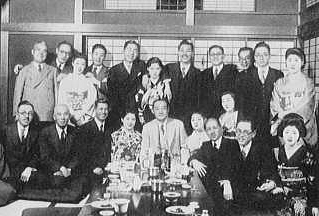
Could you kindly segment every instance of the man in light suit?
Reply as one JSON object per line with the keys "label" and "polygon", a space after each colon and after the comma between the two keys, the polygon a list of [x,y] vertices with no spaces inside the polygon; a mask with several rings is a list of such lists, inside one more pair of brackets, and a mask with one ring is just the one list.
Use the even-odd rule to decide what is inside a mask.
{"label": "man in light suit", "polygon": [[160,99],[153,102],[153,112],[156,118],[143,126],[142,135],[142,141],[140,157],[142,162],[147,159],[149,160],[151,165],[153,165],[155,153],[162,153],[167,149],[169,153],[172,156],[173,160],[181,157],[181,149],[186,148],[185,144],[185,140],[187,136],[184,126],[182,121],[168,117],[169,108],[167,100]]}
{"label": "man in light suit", "polygon": [[56,79],[55,75],[57,69],[52,66],[47,65],[45,62],[47,55],[47,46],[44,41],[40,41],[35,43],[32,50],[33,60],[32,62],[24,67],[19,74],[16,79],[15,87],[14,91],[13,108],[13,115],[15,116],[17,111],[17,107],[19,103],[23,100],[27,100],[33,104],[36,113],[40,121],[51,121],[52,119],[54,106],[56,101]]}
{"label": "man in light suit", "polygon": [[55,124],[49,126],[43,129],[40,133],[39,137],[40,161],[41,171],[45,174],[47,182],[47,186],[51,188],[61,188],[68,186],[72,182],[77,180],[79,173],[78,167],[79,163],[79,150],[78,134],[77,129],[69,125],[68,124],[70,117],[70,113],[69,108],[65,105],[61,104],[56,106],[54,110],[54,114]]}
{"label": "man in light suit", "polygon": [[92,78],[96,87],[98,91],[98,98],[106,98],[107,90],[108,90],[107,86],[107,82],[109,78],[109,70],[103,63],[104,60],[106,56],[107,52],[106,48],[101,44],[95,44],[92,48],[92,54],[93,64],[88,67],[85,71],[84,74],[88,77]]}

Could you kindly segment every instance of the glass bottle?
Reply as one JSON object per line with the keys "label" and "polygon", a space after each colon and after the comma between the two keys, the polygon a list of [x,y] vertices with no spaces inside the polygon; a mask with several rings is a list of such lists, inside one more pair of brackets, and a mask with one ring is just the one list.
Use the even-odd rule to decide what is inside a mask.
{"label": "glass bottle", "polygon": [[208,211],[209,210],[202,210],[201,216],[209,216]]}

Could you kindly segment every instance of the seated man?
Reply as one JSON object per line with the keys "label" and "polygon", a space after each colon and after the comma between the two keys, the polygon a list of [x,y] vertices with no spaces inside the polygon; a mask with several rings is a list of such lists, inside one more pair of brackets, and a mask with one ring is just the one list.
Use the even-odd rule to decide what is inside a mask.
{"label": "seated man", "polygon": [[181,154],[181,148],[185,145],[186,133],[184,126],[182,121],[174,119],[168,117],[169,108],[168,103],[165,99],[159,99],[153,102],[153,112],[156,118],[143,126],[142,135],[142,140],[140,156],[140,160],[143,164],[146,159],[150,162],[150,165],[154,165],[154,155],[162,153],[166,150],[168,150],[168,152],[172,157],[173,160],[180,160]]}
{"label": "seated man", "polygon": [[16,190],[8,183],[6,183],[7,179],[7,178],[9,175],[9,170],[7,165],[5,161],[4,148],[2,144],[0,144],[0,206],[2,206],[6,204],[15,197],[16,193]]}
{"label": "seated man", "polygon": [[81,145],[81,151],[83,155],[82,160],[83,160],[82,167],[82,172],[86,173],[89,177],[91,186],[93,186],[96,184],[102,183],[102,178],[103,170],[107,164],[107,163],[111,161],[111,137],[106,120],[108,116],[109,110],[109,102],[105,99],[98,99],[95,103],[95,117],[91,120],[85,124],[81,126],[80,131],[82,144]]}
{"label": "seated man", "polygon": [[70,117],[70,112],[67,105],[59,104],[54,109],[54,116],[55,124],[52,125],[45,128],[40,132],[39,139],[40,158],[41,170],[45,175],[47,186],[53,188],[63,188],[69,184],[73,180],[79,175],[77,170],[79,158],[78,157],[78,134],[76,129],[68,124]]}
{"label": "seated man", "polygon": [[[238,145],[236,141],[222,137],[223,131],[219,121],[214,118],[209,118],[205,124],[205,129],[208,136],[210,140],[203,143],[201,147],[194,155],[190,157],[189,161],[189,165],[192,166],[199,175],[207,191],[220,206],[215,207],[222,207],[223,204],[228,204],[224,201],[233,199],[233,196],[231,188],[231,184],[236,174],[234,168],[235,168],[233,159],[232,161],[232,157],[238,150]],[[224,208],[219,210],[219,212],[227,209],[225,205]],[[222,215],[226,215],[228,213],[224,212]]]}
{"label": "seated man", "polygon": [[256,130],[252,120],[248,119],[244,119],[238,121],[236,133],[240,149],[235,156],[237,160],[235,174],[236,172],[236,177],[232,184],[232,189],[234,193],[234,198],[239,205],[243,205],[255,208],[264,209],[275,208],[281,206],[281,195],[272,195],[272,191],[280,181],[279,176],[277,172],[275,158],[273,153],[267,143],[262,143],[259,139],[255,138]]}
{"label": "seated man", "polygon": [[18,192],[23,189],[23,187],[27,185],[31,187],[36,187],[40,184],[37,173],[38,165],[38,148],[37,144],[38,138],[38,131],[31,123],[33,119],[34,111],[33,105],[27,101],[21,101],[18,106],[16,118],[16,122],[11,124],[7,125],[4,132],[3,142],[5,146],[6,150],[5,152],[6,156],[6,160],[9,166],[10,172],[10,176],[7,181],[16,188]]}

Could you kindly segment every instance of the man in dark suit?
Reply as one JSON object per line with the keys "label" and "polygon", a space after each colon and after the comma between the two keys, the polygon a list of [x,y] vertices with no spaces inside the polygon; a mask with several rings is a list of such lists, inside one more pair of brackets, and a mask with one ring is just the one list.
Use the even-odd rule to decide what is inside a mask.
{"label": "man in dark suit", "polygon": [[93,64],[88,67],[85,71],[84,74],[88,77],[93,79],[96,87],[98,91],[98,98],[106,98],[108,88],[107,87],[107,82],[109,78],[109,70],[103,63],[104,59],[105,59],[107,52],[106,48],[101,44],[95,44],[92,48],[92,56]]}
{"label": "man in dark suit", "polygon": [[[199,175],[207,191],[214,199],[219,208],[219,211],[223,211],[223,215],[227,214],[226,209],[227,201],[232,200],[233,198],[233,194],[231,188],[231,184],[234,179],[236,174],[234,171],[235,166],[234,162],[232,158],[234,154],[238,151],[238,145],[236,141],[232,140],[222,137],[223,130],[218,120],[214,118],[209,118],[205,124],[205,128],[206,132],[210,139],[210,141],[204,142],[201,147],[194,155],[189,158],[189,163],[195,170]],[[228,202],[228,206],[230,203]]]}
{"label": "man in dark suit", "polygon": [[89,176],[90,184],[91,187],[101,183],[103,178],[103,171],[107,164],[107,163],[111,161],[111,137],[106,120],[108,116],[109,110],[109,102],[105,99],[98,99],[95,104],[95,118],[80,127],[80,135],[82,142],[81,146],[82,158],[82,172]]}
{"label": "man in dark suit", "polygon": [[235,86],[236,103],[241,111],[244,115],[244,116],[249,115],[254,111],[254,97],[253,84],[253,80],[251,76],[250,76],[252,68],[253,68],[253,49],[249,47],[243,47],[239,49],[238,54],[239,64],[238,69],[238,73],[236,77]]}
{"label": "man in dark suit", "polygon": [[5,148],[6,161],[9,167],[10,171],[10,176],[7,181],[11,184],[19,191],[25,186],[36,187],[42,183],[38,177],[38,172],[39,166],[38,162],[39,158],[39,151],[37,142],[38,140],[38,131],[31,123],[33,118],[34,112],[33,106],[30,102],[26,101],[21,101],[18,107],[16,118],[18,120],[14,123],[7,125],[4,132],[3,141]]}
{"label": "man in dark suit", "polygon": [[72,56],[73,52],[73,47],[70,43],[66,41],[63,41],[59,43],[56,48],[56,55],[54,59],[50,62],[49,61],[49,65],[53,66],[57,68],[57,81],[58,83],[68,74],[73,72],[73,68],[71,62],[72,61],[69,61]]}
{"label": "man in dark suit", "polygon": [[145,63],[138,58],[140,49],[139,44],[135,41],[131,40],[125,42],[124,47],[124,58],[123,62],[118,64],[114,66],[110,69],[110,77],[108,81],[108,98],[112,102],[111,106],[110,121],[112,125],[116,127],[120,127],[120,114],[125,112],[125,110],[130,109],[134,109],[138,106],[136,106],[135,96],[138,90],[138,86],[142,83],[142,78],[146,71],[146,67]]}
{"label": "man in dark suit", "polygon": [[268,44],[264,42],[260,42],[255,46],[254,51],[255,66],[251,71],[251,75],[253,82],[253,86],[250,91],[254,92],[253,102],[255,118],[257,125],[257,136],[260,136],[268,140],[270,136],[270,101],[272,97],[272,92],[274,87],[274,83],[280,78],[283,77],[283,73],[280,71],[270,67],[269,65],[270,55],[270,48]]}
{"label": "man in dark suit", "polygon": [[236,132],[237,139],[240,147],[236,154],[232,158],[237,161],[235,171],[236,176],[232,184],[232,189],[234,193],[234,198],[235,202],[242,206],[248,207],[269,209],[267,208],[274,208],[280,206],[282,200],[280,195],[273,194],[272,191],[280,181],[277,171],[275,157],[269,146],[265,143],[263,143],[261,139],[255,138],[256,130],[253,121],[250,119],[243,119],[238,121]]}
{"label": "man in dark suit", "polygon": [[78,134],[77,129],[72,126],[68,125],[70,117],[70,111],[66,105],[60,104],[55,107],[54,112],[54,116],[55,124],[49,126],[43,129],[40,133],[39,138],[40,160],[41,172],[45,175],[48,188],[62,188],[66,187],[71,184],[72,181],[76,181],[79,173],[78,169],[79,161],[79,149]]}
{"label": "man in dark suit", "polygon": [[170,104],[171,109],[170,114],[171,112],[172,117],[182,120],[185,126],[186,131],[189,135],[191,132],[190,119],[191,113],[198,109],[199,91],[199,69],[195,68],[193,64],[192,59],[194,55],[194,45],[190,42],[186,40],[182,40],[178,47],[178,53],[179,61],[174,63],[167,64],[164,68],[165,77],[171,79],[170,85],[171,89],[172,96],[171,105]]}
{"label": "man in dark suit", "polygon": [[201,73],[201,87],[200,102],[201,106],[204,110],[202,111],[208,116],[219,117],[222,110],[221,101],[221,96],[223,92],[228,91],[234,92],[235,83],[237,72],[236,66],[232,64],[224,64],[224,56],[225,56],[223,47],[218,45],[212,45],[208,51],[212,65],[212,67],[208,68]]}

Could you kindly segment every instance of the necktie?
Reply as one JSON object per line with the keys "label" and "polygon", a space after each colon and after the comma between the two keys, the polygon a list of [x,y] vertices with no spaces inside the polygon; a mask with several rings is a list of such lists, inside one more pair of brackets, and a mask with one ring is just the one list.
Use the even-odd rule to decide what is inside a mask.
{"label": "necktie", "polygon": [[66,139],[66,134],[64,130],[62,130],[61,135],[61,142],[64,143],[65,143]]}
{"label": "necktie", "polygon": [[93,67],[93,68],[92,72],[95,76],[97,72],[97,67]]}
{"label": "necktie", "polygon": [[58,69],[59,72],[62,72],[62,64],[59,64]]}
{"label": "necktie", "polygon": [[41,72],[42,68],[40,64],[38,66],[38,72]]}
{"label": "necktie", "polygon": [[160,129],[161,127],[161,132],[163,136],[165,135],[165,131],[164,124],[161,124]]}
{"label": "necktie", "polygon": [[186,76],[186,68],[184,67],[182,67],[181,70],[183,78]]}
{"label": "necktie", "polygon": [[262,83],[263,85],[265,82],[265,78],[266,80],[265,73],[266,75],[265,71],[261,70],[263,71],[260,71],[260,80]]}
{"label": "necktie", "polygon": [[242,158],[245,160],[247,155],[246,154],[246,153],[243,148],[241,151]]}
{"label": "necktie", "polygon": [[104,128],[102,123],[100,126],[100,132],[104,132]]}
{"label": "necktie", "polygon": [[218,72],[218,68],[216,66],[213,71],[214,81],[216,79]]}
{"label": "necktie", "polygon": [[20,139],[21,143],[24,143],[26,138],[25,133],[24,135],[25,131],[25,128],[22,128],[20,132]]}

